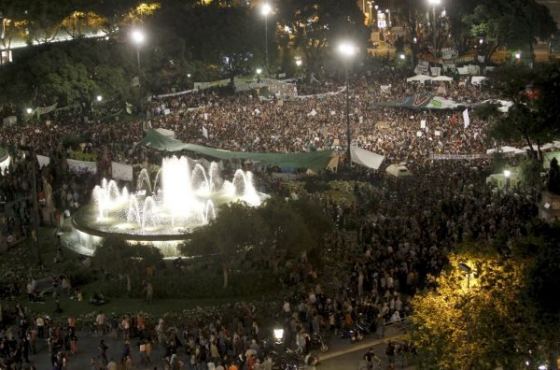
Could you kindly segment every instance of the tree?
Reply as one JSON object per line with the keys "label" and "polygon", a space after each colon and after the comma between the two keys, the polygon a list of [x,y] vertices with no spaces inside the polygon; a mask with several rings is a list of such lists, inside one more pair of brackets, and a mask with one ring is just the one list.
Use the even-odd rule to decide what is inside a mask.
{"label": "tree", "polygon": [[511,141],[517,141],[522,140],[526,142],[534,159],[542,159],[541,146],[548,141],[555,139],[560,132],[560,109],[554,98],[560,91],[560,67],[556,65],[539,67],[535,71],[523,66],[507,66],[499,69],[493,76],[495,90],[500,96],[513,102],[513,105],[506,114],[499,111],[496,106],[486,105],[478,108],[475,113],[484,119],[489,119],[493,122],[490,133],[496,140]]}
{"label": "tree", "polygon": [[154,247],[138,245],[136,246],[130,246],[124,240],[116,238],[106,238],[101,246],[97,248],[95,254],[92,259],[93,266],[105,272],[110,277],[116,277],[123,276],[126,278],[127,290],[129,294],[132,280],[132,277],[137,277],[143,273],[147,267],[157,265],[162,261],[163,257],[160,251]]}
{"label": "tree", "polygon": [[504,259],[499,256],[469,252],[463,252],[449,256],[449,267],[436,279],[436,289],[417,295],[413,300],[412,330],[411,337],[419,353],[420,369],[436,369],[493,370],[500,366],[509,369],[522,369],[530,351],[536,348],[535,335],[527,335],[533,329],[527,319],[529,310],[518,304],[521,298],[523,264],[511,259]]}
{"label": "tree", "polygon": [[233,204],[219,209],[219,214],[217,218],[211,221],[209,225],[199,228],[192,233],[189,241],[180,247],[181,252],[187,255],[214,255],[221,265],[223,276],[223,285],[224,289],[228,287],[229,281],[229,272],[232,265],[247,253],[257,248],[263,239],[262,233],[265,229],[264,221],[259,217],[255,209],[241,204]]}
{"label": "tree", "polygon": [[505,46],[513,48],[527,48],[532,59],[534,58],[533,51],[533,45],[537,39],[546,39],[556,32],[556,25],[547,7],[532,0],[478,0],[470,3],[475,5],[472,11],[467,13],[463,16],[464,26],[468,33],[477,40],[481,38],[485,41],[479,47],[486,51],[486,60],[490,60],[495,51],[500,47]]}
{"label": "tree", "polygon": [[278,18],[282,29],[286,26],[291,30],[290,37],[292,47],[304,55],[305,63],[308,72],[319,72],[322,62],[326,57],[326,51],[335,47],[337,41],[343,38],[353,39],[362,49],[366,46],[367,32],[364,23],[364,17],[355,0],[289,0],[283,2],[279,10]]}

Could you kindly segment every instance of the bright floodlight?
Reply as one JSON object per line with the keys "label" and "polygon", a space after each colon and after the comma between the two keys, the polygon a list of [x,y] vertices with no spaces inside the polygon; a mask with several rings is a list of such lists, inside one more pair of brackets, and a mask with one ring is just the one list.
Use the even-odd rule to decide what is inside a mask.
{"label": "bright floodlight", "polygon": [[96,99],[99,103],[100,102],[103,100],[103,97],[100,95],[97,95]]}
{"label": "bright floodlight", "polygon": [[442,1],[440,0],[428,0],[428,3],[433,6],[436,6],[441,5]]}
{"label": "bright floodlight", "polygon": [[261,14],[266,17],[270,14],[272,13],[272,6],[268,3],[264,3],[261,7]]}
{"label": "bright floodlight", "polygon": [[519,60],[521,58],[521,54],[522,53],[518,52],[516,53],[515,54],[515,58]]}
{"label": "bright floodlight", "polygon": [[298,67],[302,66],[303,62],[301,59],[296,59],[295,63],[297,67],[298,65]]}
{"label": "bright floodlight", "polygon": [[503,173],[506,178],[509,178],[511,175],[511,171],[509,170],[504,170]]}
{"label": "bright floodlight", "polygon": [[350,42],[346,41],[339,44],[338,49],[339,54],[346,58],[351,58],[357,53],[357,49],[355,45]]}
{"label": "bright floodlight", "polygon": [[32,108],[26,108],[26,113],[28,114],[32,114],[33,110]]}
{"label": "bright floodlight", "polygon": [[262,69],[261,68],[257,68],[256,71],[256,72],[259,76],[262,72]]}
{"label": "bright floodlight", "polygon": [[276,328],[278,329],[273,329],[273,333],[274,337],[275,338],[277,342],[281,342],[283,338],[284,334],[284,329],[280,328]]}
{"label": "bright floodlight", "polygon": [[142,31],[138,29],[135,29],[131,31],[130,35],[131,39],[136,45],[140,45],[144,43],[145,39],[145,35]]}
{"label": "bright floodlight", "polygon": [[480,43],[481,45],[484,43],[484,39],[481,38],[479,41],[479,45]]}
{"label": "bright floodlight", "polygon": [[406,58],[405,54],[401,53],[399,56],[399,57],[401,60],[405,60]]}

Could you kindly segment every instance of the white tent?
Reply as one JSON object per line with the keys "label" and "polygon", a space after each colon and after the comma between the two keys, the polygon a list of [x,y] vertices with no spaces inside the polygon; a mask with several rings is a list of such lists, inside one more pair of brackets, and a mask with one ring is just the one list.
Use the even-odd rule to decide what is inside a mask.
{"label": "white tent", "polygon": [[419,82],[423,83],[432,79],[430,76],[422,75],[417,75],[409,78],[407,78],[407,82]]}
{"label": "white tent", "polygon": [[385,158],[384,156],[377,154],[367,150],[362,149],[356,146],[352,146],[350,151],[351,155],[352,162],[372,169],[378,170]]}
{"label": "white tent", "polygon": [[403,177],[410,176],[412,175],[410,171],[403,165],[405,164],[393,164],[389,166],[388,166],[386,170],[387,173],[393,176],[398,177]]}

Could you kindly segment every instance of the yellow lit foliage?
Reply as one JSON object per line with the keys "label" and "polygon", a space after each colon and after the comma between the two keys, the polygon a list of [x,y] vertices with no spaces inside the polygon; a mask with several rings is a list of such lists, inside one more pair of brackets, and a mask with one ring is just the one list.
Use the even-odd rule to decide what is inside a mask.
{"label": "yellow lit foliage", "polygon": [[161,8],[161,4],[158,2],[145,2],[139,4],[136,8],[132,9],[126,16],[124,21],[132,22],[142,20],[142,18],[146,16],[153,15],[157,10]]}
{"label": "yellow lit foliage", "polygon": [[[421,361],[426,369],[455,370],[486,369],[493,370],[499,365],[505,368],[516,368],[515,364],[522,364],[522,348],[529,345],[524,338],[520,338],[527,329],[522,310],[519,305],[522,282],[523,265],[513,260],[504,260],[498,257],[484,256],[476,256],[472,254],[450,255],[450,266],[436,279],[437,289],[417,295],[413,300],[412,332],[411,337],[419,351]],[[460,268],[460,262],[468,265],[472,270],[469,285],[466,272]]]}
{"label": "yellow lit foliage", "polygon": [[94,12],[89,12],[75,11],[62,20],[62,27],[73,37],[77,37],[83,34],[87,29],[92,30],[96,30],[105,26],[108,21]]}

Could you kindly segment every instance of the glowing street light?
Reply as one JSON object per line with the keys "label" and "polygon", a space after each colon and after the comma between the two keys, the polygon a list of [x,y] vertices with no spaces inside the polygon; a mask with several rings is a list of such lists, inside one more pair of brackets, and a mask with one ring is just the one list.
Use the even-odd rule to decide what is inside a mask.
{"label": "glowing street light", "polygon": [[295,60],[295,63],[297,67],[301,67],[303,63],[303,61],[302,60],[298,58],[298,59]]}
{"label": "glowing street light", "polygon": [[503,172],[503,174],[505,178],[505,190],[507,191],[509,188],[510,178],[512,174],[512,172],[510,170],[506,169]]}
{"label": "glowing street light", "polygon": [[515,54],[515,58],[516,60],[520,60],[521,58],[521,52],[516,52]]}
{"label": "glowing street light", "polygon": [[284,329],[280,328],[277,328],[273,329],[273,335],[276,341],[276,343],[282,343],[282,342],[284,335]]}
{"label": "glowing street light", "polygon": [[263,70],[261,69],[263,68],[257,68],[256,71],[257,75],[261,75]]}
{"label": "glowing street light", "polygon": [[33,113],[33,109],[28,107],[27,109],[26,107],[26,113],[30,115],[31,114]]}
{"label": "glowing street light", "polygon": [[355,56],[357,52],[357,48],[356,47],[352,42],[344,41],[338,45],[338,51],[340,55],[347,59],[350,59]]}
{"label": "glowing street light", "polygon": [[268,72],[269,67],[268,36],[268,19],[270,15],[271,15],[273,10],[272,6],[268,3],[263,3],[260,9],[261,13],[265,18],[265,65]]}
{"label": "glowing street light", "polygon": [[402,54],[399,54],[399,58],[402,60],[405,60],[406,58],[405,54],[404,53],[400,53]]}
{"label": "glowing street light", "polygon": [[137,55],[137,61],[138,69],[140,69],[140,47],[145,43],[146,37],[145,33],[142,30],[138,29],[133,29],[130,33],[130,38],[132,42],[136,47]]}
{"label": "glowing street light", "polygon": [[103,98],[101,95],[97,95],[96,97],[96,101],[99,102],[100,102],[104,99]]}
{"label": "glowing street light", "polygon": [[145,35],[143,31],[139,29],[133,29],[130,34],[130,37],[132,41],[135,45],[142,45],[145,41]]}
{"label": "glowing street light", "polygon": [[351,165],[351,138],[350,121],[349,114],[350,110],[349,85],[349,63],[353,58],[357,54],[358,50],[354,43],[349,41],[342,41],[338,46],[338,52],[346,61],[345,65],[346,87],[346,111],[347,145],[347,158],[349,166]]}

